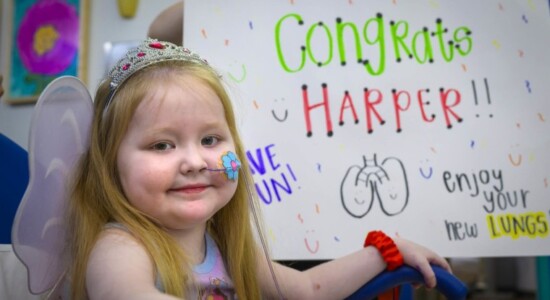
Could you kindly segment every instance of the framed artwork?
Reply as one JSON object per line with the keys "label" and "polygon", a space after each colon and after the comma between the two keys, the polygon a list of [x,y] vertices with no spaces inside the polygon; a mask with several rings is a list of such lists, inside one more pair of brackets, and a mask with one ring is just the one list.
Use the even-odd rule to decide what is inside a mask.
{"label": "framed artwork", "polygon": [[4,87],[6,91],[5,98],[8,103],[15,104],[31,103],[35,102],[42,91],[52,80],[60,76],[67,75],[77,76],[86,83],[86,62],[88,15],[88,0],[12,0],[12,11],[10,23],[10,32],[7,65],[7,69],[4,73]]}

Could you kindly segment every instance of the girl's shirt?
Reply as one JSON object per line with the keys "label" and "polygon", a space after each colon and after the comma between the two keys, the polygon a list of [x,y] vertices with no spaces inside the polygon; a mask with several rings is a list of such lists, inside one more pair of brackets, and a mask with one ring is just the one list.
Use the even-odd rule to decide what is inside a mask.
{"label": "girl's shirt", "polygon": [[[201,295],[200,299],[209,300],[225,299],[230,300],[237,299],[232,282],[226,271],[225,265],[218,247],[215,242],[208,233],[205,235],[206,241],[206,253],[204,261],[200,264],[195,266],[193,270],[198,287]],[[199,299],[197,295],[196,291],[191,291],[191,299]]]}

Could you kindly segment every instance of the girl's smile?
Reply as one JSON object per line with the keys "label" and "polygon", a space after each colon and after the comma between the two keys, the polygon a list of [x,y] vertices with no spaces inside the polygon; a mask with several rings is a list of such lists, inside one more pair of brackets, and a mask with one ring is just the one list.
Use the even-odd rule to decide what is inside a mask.
{"label": "girl's smile", "polygon": [[170,191],[178,193],[189,194],[196,194],[200,193],[204,191],[211,186],[203,184],[190,184],[192,185],[187,185],[177,188],[171,189]]}

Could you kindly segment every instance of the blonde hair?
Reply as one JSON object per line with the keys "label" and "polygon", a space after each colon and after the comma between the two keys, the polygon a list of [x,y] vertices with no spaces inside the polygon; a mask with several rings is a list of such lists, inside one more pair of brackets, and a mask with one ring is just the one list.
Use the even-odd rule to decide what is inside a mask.
{"label": "blonde hair", "polygon": [[[104,109],[109,90],[109,82],[102,83],[96,94],[94,106],[94,117],[90,136],[91,140],[89,149],[83,156],[76,171],[68,212],[68,221],[73,235],[69,236],[72,266],[68,273],[71,283],[71,294],[73,299],[86,299],[85,275],[90,252],[107,222],[117,222],[123,224],[143,245],[149,254],[159,278],[166,293],[180,297],[186,296],[186,288],[194,281],[189,261],[184,252],[171,237],[150,218],[132,206],[123,193],[117,171],[117,152],[134,112],[147,93],[156,88],[161,88],[161,82],[180,78],[184,74],[191,74],[213,89],[221,101],[225,112],[225,117],[234,141],[237,155],[242,162],[242,170],[236,191],[229,203],[217,212],[209,223],[208,230],[216,242],[219,248],[239,299],[260,299],[260,292],[257,276],[257,247],[252,230],[246,182],[243,177],[247,176],[248,182],[252,182],[243,145],[238,133],[234,114],[230,99],[218,75],[208,66],[191,62],[173,61],[157,63],[133,74],[118,90],[105,114]],[[258,205],[254,199],[252,205]]]}

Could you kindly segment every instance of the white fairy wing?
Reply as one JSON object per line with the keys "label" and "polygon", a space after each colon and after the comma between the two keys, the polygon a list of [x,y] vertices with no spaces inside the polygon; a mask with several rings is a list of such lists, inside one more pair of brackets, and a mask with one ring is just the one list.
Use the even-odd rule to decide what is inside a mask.
{"label": "white fairy wing", "polygon": [[52,81],[41,94],[35,107],[29,137],[29,184],[15,216],[12,232],[12,240],[14,251],[27,268],[29,276],[29,290],[35,294],[40,294],[54,287],[63,275],[67,267],[68,260],[66,256],[65,222],[64,215],[68,198],[67,189],[72,171],[82,153],[88,148],[90,127],[93,113],[92,100],[84,84],[75,77],[65,76]]}

